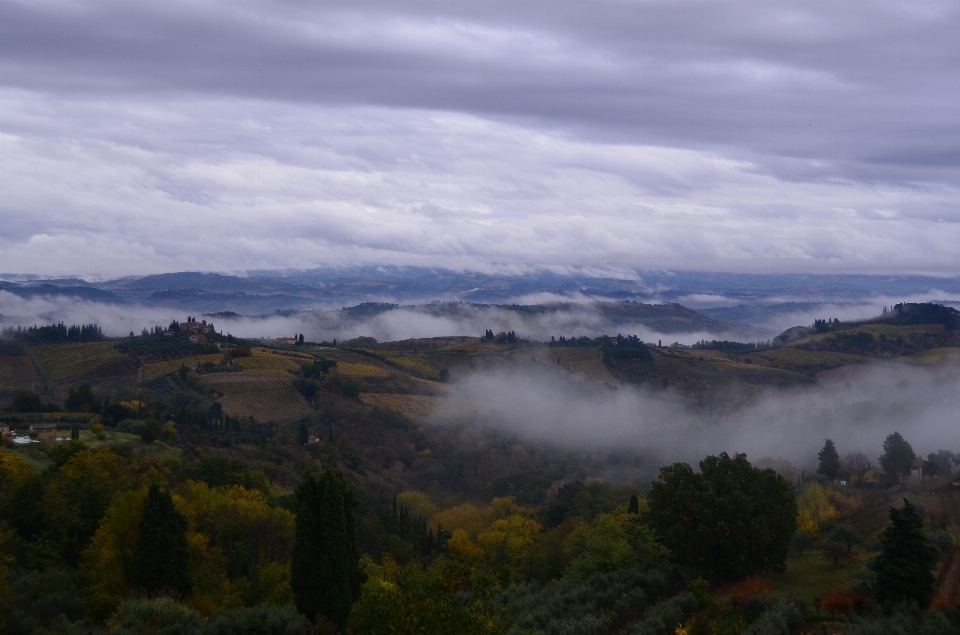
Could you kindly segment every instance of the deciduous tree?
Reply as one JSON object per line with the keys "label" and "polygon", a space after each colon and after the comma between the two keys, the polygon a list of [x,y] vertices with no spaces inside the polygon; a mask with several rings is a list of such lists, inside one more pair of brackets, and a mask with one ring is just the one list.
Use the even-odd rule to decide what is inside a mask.
{"label": "deciduous tree", "polygon": [[661,468],[659,480],[653,483],[648,499],[650,523],[664,544],[678,561],[715,580],[738,580],[759,572],[783,570],[791,538],[796,527],[797,508],[793,486],[770,469],[756,470],[742,454],[731,457],[724,453],[702,460],[699,474],[684,462]]}

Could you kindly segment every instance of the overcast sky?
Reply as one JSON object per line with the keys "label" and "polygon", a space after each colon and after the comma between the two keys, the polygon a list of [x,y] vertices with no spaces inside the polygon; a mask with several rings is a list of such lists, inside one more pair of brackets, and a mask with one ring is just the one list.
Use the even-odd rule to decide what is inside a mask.
{"label": "overcast sky", "polygon": [[0,0],[0,272],[106,276],[188,270],[223,271],[370,263],[427,265],[487,270],[497,266],[570,266],[767,272],[960,273],[960,6],[955,0],[780,2],[770,1],[625,1],[338,2]]}

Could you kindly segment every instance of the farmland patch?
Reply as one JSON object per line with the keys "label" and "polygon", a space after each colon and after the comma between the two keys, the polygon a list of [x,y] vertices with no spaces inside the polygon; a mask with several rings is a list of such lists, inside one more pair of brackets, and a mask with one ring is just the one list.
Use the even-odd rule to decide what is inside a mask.
{"label": "farmland patch", "polygon": [[311,408],[304,398],[294,387],[291,379],[278,376],[248,374],[244,373],[205,374],[204,380],[226,395],[217,400],[222,404],[225,414],[246,418],[251,416],[261,422],[273,421],[280,422],[295,420],[311,412]]}

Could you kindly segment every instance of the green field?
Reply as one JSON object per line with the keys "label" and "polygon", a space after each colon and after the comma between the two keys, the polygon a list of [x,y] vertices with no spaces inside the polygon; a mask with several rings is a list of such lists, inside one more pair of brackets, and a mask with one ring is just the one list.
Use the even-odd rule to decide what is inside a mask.
{"label": "green field", "polygon": [[90,342],[84,343],[60,344],[36,346],[29,349],[44,376],[55,382],[65,382],[94,372],[99,368],[114,361],[125,359],[116,349],[112,342]]}

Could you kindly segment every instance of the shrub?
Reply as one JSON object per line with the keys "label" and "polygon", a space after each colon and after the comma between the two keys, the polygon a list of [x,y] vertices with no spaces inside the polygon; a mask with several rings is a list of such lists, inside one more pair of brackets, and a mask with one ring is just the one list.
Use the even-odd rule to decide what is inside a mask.
{"label": "shrub", "polygon": [[267,606],[228,609],[220,612],[210,619],[203,627],[203,635],[245,635],[249,633],[256,633],[260,635],[300,635],[310,626],[305,617],[297,613],[296,608],[292,604],[283,607]]}
{"label": "shrub", "polygon": [[844,631],[844,635],[955,635],[960,629],[960,624],[943,612],[934,609],[922,614],[915,604],[911,602],[896,605],[886,614],[877,611],[870,615],[861,618],[849,624]]}
{"label": "shrub", "polygon": [[640,622],[634,625],[627,631],[628,635],[671,635],[676,632],[676,627],[683,624],[684,618],[696,610],[696,601],[690,593],[684,593],[659,603],[652,607],[644,619]]}
{"label": "shrub", "polygon": [[769,604],[769,608],[759,616],[753,624],[743,632],[743,635],[788,635],[805,622],[806,616],[806,605],[800,598],[788,599],[790,600],[778,599]]}
{"label": "shrub", "polygon": [[128,600],[121,602],[119,609],[112,619],[116,625],[138,635],[152,633],[163,635],[200,634],[200,614],[169,597],[159,597],[157,598]]}

